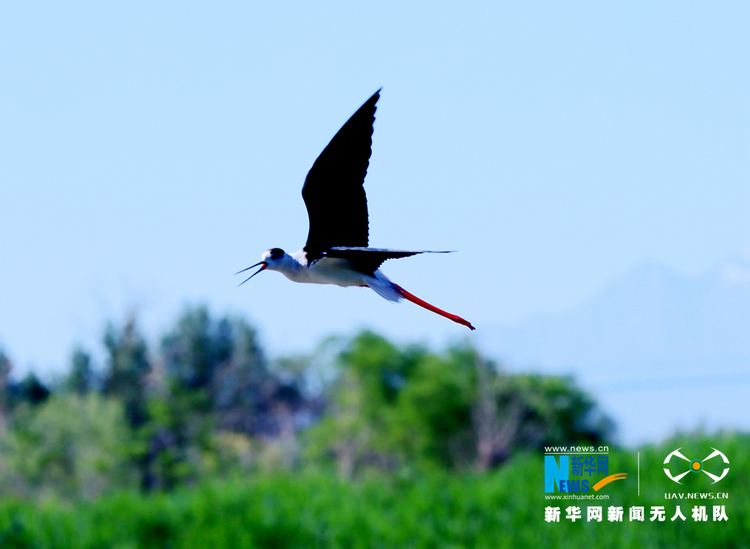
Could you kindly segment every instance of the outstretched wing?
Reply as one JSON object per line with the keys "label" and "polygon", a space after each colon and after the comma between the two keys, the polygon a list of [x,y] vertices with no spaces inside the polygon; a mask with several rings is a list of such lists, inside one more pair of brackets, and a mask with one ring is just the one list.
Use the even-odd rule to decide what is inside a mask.
{"label": "outstretched wing", "polygon": [[347,259],[353,266],[358,271],[364,274],[372,275],[380,266],[385,260],[407,257],[424,253],[452,253],[449,251],[430,251],[426,250],[416,251],[385,249],[357,247],[333,247],[323,254],[326,257]]}
{"label": "outstretched wing", "polygon": [[305,249],[309,262],[319,258],[323,252],[334,246],[347,246],[366,247],[368,243],[368,216],[366,196],[363,185],[370,159],[374,117],[380,90],[378,90],[342,127],[319,156],[307,175],[302,193],[308,213],[310,227]]}

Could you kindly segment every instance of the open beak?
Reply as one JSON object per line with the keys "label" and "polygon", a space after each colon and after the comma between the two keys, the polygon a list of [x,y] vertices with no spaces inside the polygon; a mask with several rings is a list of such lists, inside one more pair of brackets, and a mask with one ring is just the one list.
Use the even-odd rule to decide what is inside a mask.
{"label": "open beak", "polygon": [[251,266],[247,268],[237,272],[235,275],[249,270],[258,266],[260,266],[260,269],[254,273],[249,277],[239,284],[240,286],[252,278],[259,273],[267,268],[268,263],[262,261]]}

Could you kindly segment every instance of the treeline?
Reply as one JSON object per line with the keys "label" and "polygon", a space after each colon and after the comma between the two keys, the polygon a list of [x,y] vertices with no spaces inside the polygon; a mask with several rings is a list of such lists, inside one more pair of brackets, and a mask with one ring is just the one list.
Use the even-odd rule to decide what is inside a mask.
{"label": "treeline", "polygon": [[509,374],[465,343],[437,354],[421,344],[399,346],[367,330],[349,339],[330,338],[308,355],[269,360],[258,341],[256,330],[240,317],[215,317],[204,307],[188,308],[154,349],[149,347],[134,317],[104,330],[104,363],[95,364],[90,353],[80,348],[71,355],[68,371],[56,382],[45,384],[33,374],[20,381],[12,381],[10,358],[0,351],[0,492],[32,497],[47,494],[88,498],[117,489],[137,487],[145,491],[166,490],[203,479],[279,469],[327,469],[349,479],[374,469],[387,474],[429,469],[449,471],[483,471],[500,466],[515,452],[555,445],[608,443],[613,425],[571,378]]}

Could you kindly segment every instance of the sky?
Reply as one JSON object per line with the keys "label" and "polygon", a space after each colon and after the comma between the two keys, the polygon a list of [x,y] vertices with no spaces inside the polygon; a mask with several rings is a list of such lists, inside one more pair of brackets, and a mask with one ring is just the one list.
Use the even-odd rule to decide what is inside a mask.
{"label": "sky", "polygon": [[[207,304],[215,314],[240,314],[258,327],[262,343],[272,356],[309,351],[325,336],[370,328],[398,341],[444,345],[467,338],[482,346],[482,324],[519,322],[530,316],[563,311],[588,298],[615,276],[647,260],[687,273],[698,274],[725,257],[750,248],[750,31],[750,9],[746,2],[403,2],[70,2],[8,1],[0,8],[0,343],[17,371],[62,372],[76,344],[99,349],[105,324],[136,313],[145,334],[155,342],[187,305]],[[457,253],[419,256],[385,263],[382,271],[410,292],[475,324],[477,333],[407,303],[394,305],[363,289],[293,284],[278,273],[264,273],[240,288],[235,272],[257,262],[266,248],[300,249],[307,236],[307,217],[300,192],[306,173],[319,153],[350,115],[381,85],[367,181],[371,246],[407,249],[447,249]]]}

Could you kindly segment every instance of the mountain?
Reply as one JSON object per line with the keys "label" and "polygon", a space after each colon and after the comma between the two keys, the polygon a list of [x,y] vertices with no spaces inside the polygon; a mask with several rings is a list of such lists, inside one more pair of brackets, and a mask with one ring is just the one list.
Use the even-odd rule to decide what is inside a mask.
{"label": "mountain", "polygon": [[514,325],[496,327],[485,341],[488,352],[500,357],[512,367],[529,366],[551,373],[572,373],[607,407],[609,403],[620,401],[619,405],[609,407],[621,430],[625,442],[643,441],[670,434],[675,428],[718,427],[750,428],[750,399],[745,395],[750,387],[750,254],[737,254],[697,277],[689,277],[658,264],[643,264],[620,276],[579,306],[558,315],[532,317]]}

